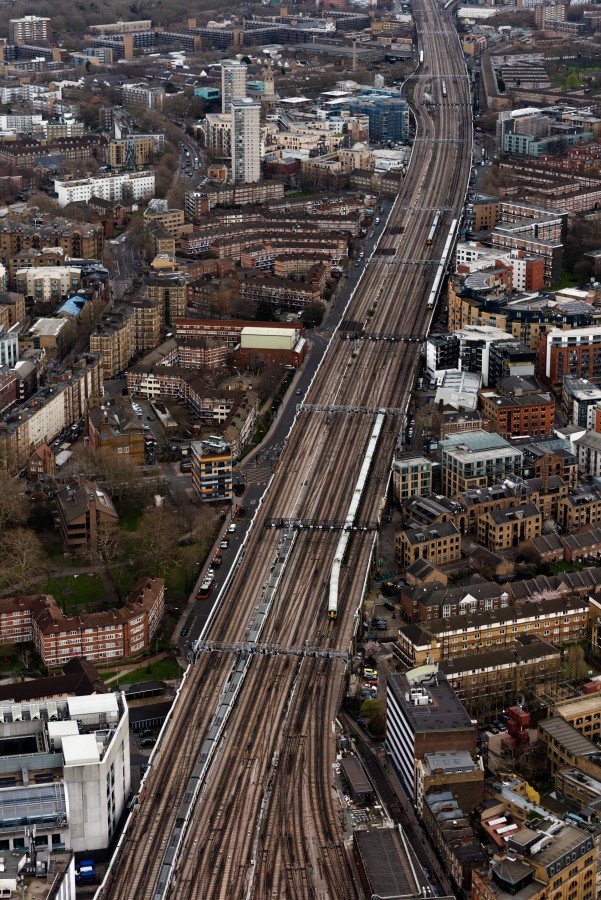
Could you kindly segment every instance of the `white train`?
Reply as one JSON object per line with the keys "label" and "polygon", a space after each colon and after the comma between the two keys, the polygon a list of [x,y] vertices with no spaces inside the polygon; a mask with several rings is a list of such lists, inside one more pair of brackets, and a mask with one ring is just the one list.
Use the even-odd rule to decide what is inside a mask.
{"label": "white train", "polygon": [[448,258],[458,225],[458,220],[454,219],[451,224],[450,228],[437,269],[436,274],[427,304],[427,309],[433,309],[435,305],[448,261]]}

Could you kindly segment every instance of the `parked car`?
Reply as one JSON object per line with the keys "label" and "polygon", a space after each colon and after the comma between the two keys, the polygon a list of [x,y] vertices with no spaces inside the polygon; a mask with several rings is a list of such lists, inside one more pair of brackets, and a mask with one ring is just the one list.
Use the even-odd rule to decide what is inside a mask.
{"label": "parked car", "polygon": [[235,523],[231,523],[228,528],[228,533],[231,533],[229,534],[236,532],[236,525]]}

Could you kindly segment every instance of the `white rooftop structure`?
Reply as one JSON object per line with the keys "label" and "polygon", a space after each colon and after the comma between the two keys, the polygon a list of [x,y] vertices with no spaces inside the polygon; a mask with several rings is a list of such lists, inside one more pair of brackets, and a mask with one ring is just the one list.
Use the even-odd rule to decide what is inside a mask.
{"label": "white rooftop structure", "polygon": [[78,735],[67,735],[62,738],[62,747],[65,766],[79,765],[79,766],[91,763],[98,763],[100,760],[100,754],[95,735]]}
{"label": "white rooftop structure", "polygon": [[457,408],[476,410],[478,402],[478,392],[482,385],[482,377],[480,373],[475,373],[447,370],[439,381],[435,397],[435,404],[442,403]]}

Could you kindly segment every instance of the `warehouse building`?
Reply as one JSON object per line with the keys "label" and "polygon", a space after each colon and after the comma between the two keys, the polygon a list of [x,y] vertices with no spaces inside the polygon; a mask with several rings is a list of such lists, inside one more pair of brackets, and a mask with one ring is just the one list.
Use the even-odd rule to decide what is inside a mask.
{"label": "warehouse building", "polygon": [[307,353],[307,342],[304,336],[295,325],[291,324],[288,328],[272,328],[268,326],[249,326],[242,328],[240,335],[240,344],[234,355],[235,363],[245,368],[261,365],[292,365],[296,367],[300,366]]}

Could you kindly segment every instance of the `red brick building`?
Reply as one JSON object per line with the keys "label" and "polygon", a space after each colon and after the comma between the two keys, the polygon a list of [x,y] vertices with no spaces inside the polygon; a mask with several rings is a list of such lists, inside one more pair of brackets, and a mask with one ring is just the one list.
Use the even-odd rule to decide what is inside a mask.
{"label": "red brick building", "polygon": [[52,475],[56,473],[56,463],[55,456],[49,445],[43,442],[34,452],[29,460],[28,469],[28,477],[33,480],[37,480],[47,475]]}
{"label": "red brick building", "polygon": [[491,430],[499,434],[505,439],[518,436],[527,435],[532,437],[548,434],[554,426],[555,414],[555,399],[551,394],[537,393],[527,394],[520,396],[504,396],[491,389],[482,389],[479,393],[479,406],[484,417],[491,422]]}
{"label": "red brick building", "polygon": [[118,610],[71,616],[65,616],[52,596],[43,595],[29,596],[0,600],[0,643],[9,644],[32,641],[46,666],[51,669],[62,665],[75,656],[85,657],[90,660],[111,662],[137,653],[149,646],[157,631],[164,611],[164,580],[156,578],[142,578],[138,582],[122,608]]}
{"label": "red brick building", "polygon": [[300,336],[304,336],[304,328],[300,322],[288,323],[274,322],[264,323],[239,320],[192,319],[184,318],[174,318],[173,323],[176,333],[176,339],[179,346],[181,338],[185,340],[195,338],[207,337],[225,341],[229,347],[234,348],[240,343],[242,329],[248,326],[263,326],[272,329],[280,328],[286,330],[293,328],[299,331]]}

